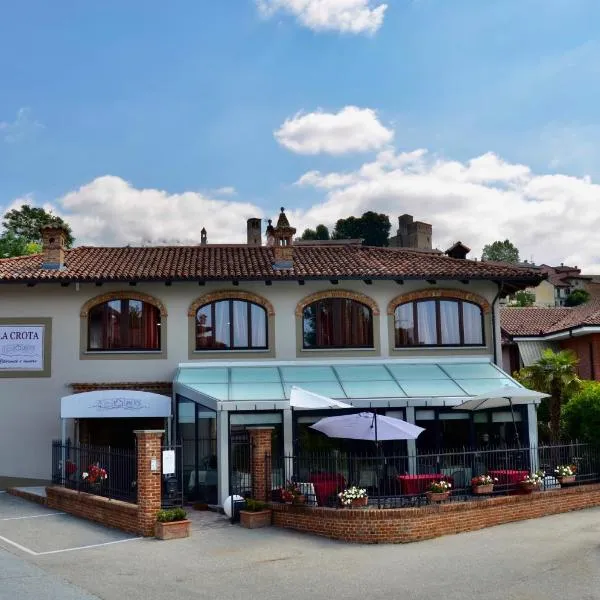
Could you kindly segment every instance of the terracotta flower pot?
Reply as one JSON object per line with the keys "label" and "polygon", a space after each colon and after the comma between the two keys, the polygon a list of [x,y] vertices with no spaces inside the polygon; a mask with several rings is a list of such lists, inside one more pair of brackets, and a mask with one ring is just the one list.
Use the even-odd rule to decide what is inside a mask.
{"label": "terracotta flower pot", "polygon": [[303,494],[301,494],[294,497],[293,504],[305,504],[306,502],[306,496]]}
{"label": "terracotta flower pot", "polygon": [[561,485],[567,485],[575,483],[575,475],[570,475],[572,476],[558,476],[557,479]]}
{"label": "terracotta flower pot", "polygon": [[272,511],[269,509],[258,511],[250,511],[240,510],[240,523],[242,527],[249,528],[260,528],[272,525],[271,524],[272,516]]}
{"label": "terracotta flower pot", "polygon": [[525,482],[520,482],[519,485],[521,492],[526,494],[530,494],[535,491],[539,491],[539,485],[533,483]]}
{"label": "terracotta flower pot", "polygon": [[161,540],[179,539],[189,537],[191,521],[186,519],[181,521],[161,522],[157,522],[155,525],[155,537]]}
{"label": "terracotta flower pot", "polygon": [[361,498],[357,498],[353,499],[351,505],[349,505],[353,508],[366,507],[368,504],[368,497],[364,496],[366,497]]}
{"label": "terracotta flower pot", "polygon": [[486,484],[484,485],[473,485],[472,488],[472,493],[475,495],[485,495],[492,494],[493,492],[494,484]]}
{"label": "terracotta flower pot", "polygon": [[442,492],[435,492],[429,491],[425,493],[429,502],[432,503],[440,502],[444,501],[448,499],[450,495],[450,491]]}

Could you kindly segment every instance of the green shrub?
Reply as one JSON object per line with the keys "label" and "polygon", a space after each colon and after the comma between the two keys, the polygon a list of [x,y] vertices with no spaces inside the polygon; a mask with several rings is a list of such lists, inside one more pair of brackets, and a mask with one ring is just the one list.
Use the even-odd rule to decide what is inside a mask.
{"label": "green shrub", "polygon": [[570,439],[576,439],[591,443],[600,443],[600,383],[592,381],[584,381],[581,390],[573,395],[563,408],[562,419],[563,430]]}
{"label": "green shrub", "polygon": [[187,515],[186,511],[181,508],[175,508],[171,509],[166,509],[158,511],[157,516],[157,522],[168,522],[181,521],[186,519]]}
{"label": "green shrub", "polygon": [[246,499],[245,504],[243,510],[251,512],[256,512],[264,510],[268,508],[268,506],[265,502],[249,498],[250,499]]}

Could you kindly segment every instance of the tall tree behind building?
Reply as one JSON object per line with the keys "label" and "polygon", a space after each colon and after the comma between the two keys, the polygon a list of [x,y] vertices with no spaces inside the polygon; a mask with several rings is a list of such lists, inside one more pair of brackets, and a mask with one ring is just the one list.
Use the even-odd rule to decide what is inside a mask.
{"label": "tall tree behind building", "polygon": [[519,250],[507,239],[503,241],[499,240],[484,246],[482,256],[482,261],[497,261],[513,263],[519,263]]}

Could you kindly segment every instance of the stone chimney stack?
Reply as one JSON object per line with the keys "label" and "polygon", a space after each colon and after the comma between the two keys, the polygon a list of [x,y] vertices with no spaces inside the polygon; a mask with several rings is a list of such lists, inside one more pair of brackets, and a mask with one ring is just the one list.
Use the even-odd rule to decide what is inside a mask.
{"label": "stone chimney stack", "polygon": [[261,219],[257,218],[251,218],[247,220],[247,246],[262,246],[261,231]]}
{"label": "stone chimney stack", "polygon": [[65,251],[67,247],[67,231],[62,225],[46,225],[41,228],[43,260],[42,258],[42,269],[55,270],[65,269]]}
{"label": "stone chimney stack", "polygon": [[293,268],[293,237],[296,233],[296,229],[291,227],[288,220],[283,207],[281,207],[281,212],[278,220],[277,225],[273,231],[274,245],[274,251],[275,261],[274,268],[281,269],[289,269]]}
{"label": "stone chimney stack", "polygon": [[201,245],[207,245],[207,232],[205,228],[203,227],[201,231]]}

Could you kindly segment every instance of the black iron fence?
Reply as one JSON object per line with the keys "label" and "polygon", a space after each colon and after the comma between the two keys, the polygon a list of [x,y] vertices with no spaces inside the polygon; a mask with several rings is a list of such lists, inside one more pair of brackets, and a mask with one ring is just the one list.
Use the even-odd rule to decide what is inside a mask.
{"label": "black iron fence", "polygon": [[482,497],[474,493],[472,479],[481,475],[489,475],[494,481],[493,491],[486,496],[516,493],[520,488],[520,482],[531,473],[539,472],[542,479],[540,489],[545,490],[560,487],[562,482],[555,470],[560,466],[569,466],[575,474],[575,480],[569,485],[578,485],[600,481],[600,448],[578,442],[557,445],[521,448],[453,449],[442,452],[420,453],[416,455],[362,455],[337,452],[299,454],[295,456],[269,457],[267,462],[270,475],[267,479],[268,495],[274,500],[281,500],[281,489],[291,485],[304,495],[308,504],[323,506],[340,506],[338,494],[353,485],[365,490],[371,505],[382,508],[416,506],[427,502],[426,493],[433,482],[443,480],[451,484],[450,501],[475,500]]}
{"label": "black iron fence", "polygon": [[64,443],[56,440],[52,443],[52,482],[71,489],[129,502],[137,502],[137,472],[136,453],[134,449],[117,449],[110,447],[83,445],[74,445],[69,442]]}

